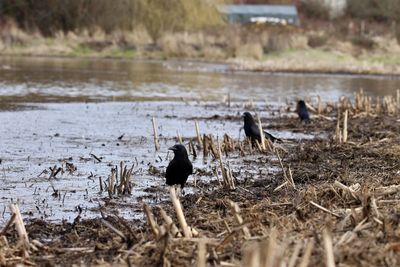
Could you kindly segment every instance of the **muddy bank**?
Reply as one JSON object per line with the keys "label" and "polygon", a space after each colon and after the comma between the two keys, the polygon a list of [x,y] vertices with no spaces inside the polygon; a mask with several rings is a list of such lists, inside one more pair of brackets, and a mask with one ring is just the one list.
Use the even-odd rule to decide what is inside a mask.
{"label": "muddy bank", "polygon": [[[398,250],[399,244],[400,192],[398,184],[400,177],[400,121],[398,104],[368,104],[368,98],[358,96],[357,101],[350,103],[345,99],[333,106],[313,107],[321,113],[314,116],[311,124],[300,124],[296,118],[291,116],[274,117],[264,121],[264,126],[277,134],[281,132],[319,134],[319,138],[309,139],[295,138],[280,136],[286,141],[281,145],[276,145],[274,150],[260,151],[237,138],[237,131],[241,124],[240,118],[229,117],[231,113],[223,113],[224,108],[219,107],[220,118],[206,112],[199,114],[204,107],[200,107],[195,117],[191,114],[185,120],[190,123],[199,120],[213,118],[211,125],[225,124],[221,132],[227,132],[232,139],[222,142],[223,161],[230,170],[235,187],[229,189],[223,180],[218,160],[213,159],[212,150],[204,162],[202,149],[196,148],[198,157],[195,161],[195,173],[189,180],[188,189],[181,200],[188,225],[196,229],[198,235],[189,239],[181,238],[166,222],[160,211],[160,207],[170,216],[179,228],[174,210],[163,185],[147,186],[149,198],[127,201],[127,196],[110,199],[105,195],[97,197],[103,200],[96,208],[102,219],[84,219],[78,210],[70,222],[52,223],[46,220],[27,220],[26,225],[30,240],[29,250],[18,245],[18,235],[12,227],[6,230],[1,240],[0,259],[2,264],[11,265],[22,262],[26,264],[99,265],[104,264],[150,266],[158,265],[187,266],[202,263],[212,266],[251,266],[250,262],[259,262],[263,264],[268,260],[271,267],[292,260],[296,265],[304,261],[305,266],[325,266],[327,254],[331,255],[338,266],[352,265],[373,266],[397,266],[400,262]],[[128,202],[128,209],[141,212],[143,203],[148,203],[155,217],[156,226],[152,228],[144,219],[135,219],[114,211]],[[343,120],[342,113],[345,109],[349,110],[347,142],[343,144]],[[163,169],[161,165],[156,165],[151,173],[146,171],[146,175],[161,180]],[[191,140],[195,143],[197,139],[193,125],[191,133],[182,129],[184,142]],[[148,154],[149,160],[156,157],[151,151],[152,142],[148,141],[149,149],[143,152]],[[266,113],[272,112],[265,106],[259,106],[257,110]],[[144,174],[134,173],[133,183]],[[166,142],[174,142],[172,130]],[[258,252],[268,255],[268,259],[257,256]],[[184,108],[178,118],[185,117]],[[337,120],[338,110],[341,115],[338,125]],[[93,192],[89,192],[89,198],[93,197]],[[133,185],[133,193],[138,189]]]}

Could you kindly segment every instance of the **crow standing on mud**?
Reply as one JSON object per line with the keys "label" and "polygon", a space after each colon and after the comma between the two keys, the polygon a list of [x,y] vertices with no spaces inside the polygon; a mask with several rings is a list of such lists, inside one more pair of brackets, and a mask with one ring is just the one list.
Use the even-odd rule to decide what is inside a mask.
{"label": "crow standing on mud", "polygon": [[[247,137],[251,139],[251,140],[253,144],[256,140],[261,143],[261,136],[260,131],[258,126],[255,122],[253,117],[249,112],[245,112],[243,113],[244,123],[244,130]],[[275,137],[269,133],[265,131],[264,130],[264,135],[265,137],[273,142],[282,142],[282,140],[278,138]]]}
{"label": "crow standing on mud", "polygon": [[309,113],[308,112],[305,102],[303,100],[299,100],[297,104],[296,111],[299,117],[302,122],[305,121],[303,122],[309,123],[310,121]]}
{"label": "crow standing on mud", "polygon": [[167,149],[174,151],[174,157],[167,167],[166,172],[166,184],[170,186],[176,185],[180,185],[182,190],[189,176],[193,173],[193,168],[192,164],[189,159],[186,149],[183,145],[177,144]]}

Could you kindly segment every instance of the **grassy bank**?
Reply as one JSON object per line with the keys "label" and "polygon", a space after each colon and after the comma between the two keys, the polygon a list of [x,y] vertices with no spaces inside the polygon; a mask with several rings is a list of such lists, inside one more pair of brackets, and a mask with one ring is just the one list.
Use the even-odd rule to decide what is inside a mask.
{"label": "grassy bank", "polygon": [[[12,20],[8,20],[0,24],[0,55],[35,56],[98,57],[133,59],[190,59],[231,63],[233,70],[297,72],[338,73],[361,74],[379,74],[396,75],[400,74],[400,47],[396,33],[393,29],[382,30],[382,24],[378,23],[365,24],[353,20],[337,22],[334,29],[331,23],[318,25],[318,21],[310,20],[304,20],[303,28],[288,26],[265,26],[248,25],[244,26],[230,25],[216,25],[196,30],[169,31],[162,33],[156,38],[144,27],[136,27],[130,30],[115,30],[108,32],[99,27],[88,29],[64,32],[59,30],[51,36],[46,36],[36,31],[32,32],[23,30]],[[361,32],[366,27],[368,32]]]}
{"label": "grassy bank", "polygon": [[[400,31],[398,15],[400,6],[396,0],[383,0],[378,5],[372,0],[349,0],[347,7],[339,17],[333,17],[328,7],[315,0],[299,1],[298,6],[301,27],[265,25],[228,25],[216,8],[219,4],[235,2],[228,0],[209,1],[197,0],[121,0],[111,3],[107,0],[90,1],[78,0],[67,3],[61,0],[30,1],[26,0],[5,0],[0,6],[0,54],[6,55],[39,56],[100,57],[134,59],[144,59],[151,58],[162,59],[181,58],[232,63],[232,69],[264,71],[381,74],[400,74],[399,66],[400,60]],[[273,1],[248,1],[254,3],[291,4],[289,0]]]}

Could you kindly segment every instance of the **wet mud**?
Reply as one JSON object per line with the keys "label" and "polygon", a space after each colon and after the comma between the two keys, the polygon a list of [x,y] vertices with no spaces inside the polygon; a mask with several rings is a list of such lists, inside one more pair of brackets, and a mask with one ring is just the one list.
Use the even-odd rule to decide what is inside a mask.
{"label": "wet mud", "polygon": [[[274,108],[261,102],[250,107],[245,103],[210,103],[206,104],[174,102],[151,103],[41,104],[39,110],[12,112],[35,122],[36,127],[31,126],[36,135],[21,130],[18,143],[29,142],[30,146],[19,153],[16,145],[11,142],[1,165],[5,177],[2,190],[3,199],[12,200],[17,191],[21,209],[32,246],[28,249],[19,245],[17,232],[11,228],[4,234],[8,245],[0,249],[1,263],[7,265],[21,263],[36,265],[86,265],[189,266],[202,261],[208,266],[248,266],[250,260],[264,261],[253,254],[264,250],[276,264],[288,261],[296,255],[295,262],[307,261],[309,266],[325,266],[327,246],[332,243],[337,266],[395,266],[399,264],[400,178],[400,119],[397,105],[393,114],[380,107],[367,112],[346,106],[344,101],[313,116],[310,124],[300,123],[293,112],[293,104]],[[177,141],[177,135],[182,136],[185,145],[195,144],[197,159],[191,155],[195,169],[180,200],[188,224],[197,231],[194,238],[178,237],[165,222],[160,212],[160,206],[179,225],[164,182],[163,174],[169,158],[166,148]],[[242,122],[240,115],[243,109],[255,110],[262,119],[263,127],[285,142],[262,151],[246,142],[240,129]],[[131,195],[110,197],[106,192],[100,192],[99,177],[106,181],[112,167],[121,161],[133,168]],[[212,135],[215,143],[220,142],[223,162],[230,172],[235,188],[229,188],[224,182],[219,160],[213,156],[212,148],[207,157],[203,157],[204,144],[197,143],[195,121],[200,125],[201,134]],[[343,118],[336,119],[345,107],[349,112],[347,142],[339,141],[337,127],[342,131]],[[151,122],[153,116],[157,118],[161,151],[154,152]],[[149,204],[159,231],[154,232],[143,210],[143,203]],[[90,123],[79,118],[82,112],[93,119]],[[5,223],[11,216],[5,207],[2,218]],[[46,124],[53,125],[50,132],[41,131]],[[59,167],[63,169],[55,176],[53,170]],[[231,137],[227,142],[223,137],[224,133]],[[65,118],[66,110],[70,111],[70,118]],[[52,112],[51,116],[44,116],[42,112]],[[13,131],[6,123],[6,131]]]}
{"label": "wet mud", "polygon": [[[396,266],[400,264],[400,186],[400,98],[398,77],[335,76],[231,72],[221,65],[180,62],[143,62],[33,58],[0,58],[0,64],[8,67],[0,69],[0,265],[61,266],[193,266],[326,266],[329,259],[339,266]],[[192,238],[185,238],[165,183],[164,172],[172,155],[166,149],[180,140],[188,147],[194,170],[180,199]],[[282,144],[251,145],[245,140],[241,115],[246,109],[261,118],[263,129],[284,140]],[[297,97],[304,97],[313,109],[311,123],[300,123],[294,111]],[[155,151],[152,123],[154,116],[161,150]],[[23,221],[9,207],[10,202],[18,204]],[[25,225],[28,238],[21,234],[21,224]],[[348,124],[343,118],[348,110]],[[198,122],[200,135],[195,132]]]}

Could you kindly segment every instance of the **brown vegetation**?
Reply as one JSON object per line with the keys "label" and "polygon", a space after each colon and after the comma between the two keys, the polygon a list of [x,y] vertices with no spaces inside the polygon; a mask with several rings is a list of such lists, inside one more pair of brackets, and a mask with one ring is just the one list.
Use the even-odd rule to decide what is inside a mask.
{"label": "brown vegetation", "polygon": [[[0,11],[0,53],[16,55],[38,55],[141,58],[183,58],[225,61],[253,60],[257,63],[239,63],[241,69],[276,71],[303,71],[391,74],[398,74],[400,29],[393,14],[397,14],[397,4],[389,0],[382,2],[380,12],[385,19],[379,19],[366,9],[372,9],[372,0],[356,9],[360,1],[352,0],[343,18],[331,20],[327,14],[326,6],[322,6],[320,1],[300,1],[298,5],[300,14],[301,27],[266,25],[226,25],[212,2],[197,0],[184,1],[180,0],[163,1],[159,0],[121,0],[111,4],[110,1],[88,1],[80,0],[65,4],[64,1],[29,1],[25,0],[11,1],[6,0]],[[301,50],[305,58],[300,62],[296,62],[284,52]],[[308,59],[306,55],[322,53],[331,53],[329,59],[323,58]],[[285,1],[261,1],[265,3],[285,3]],[[379,60],[368,60],[367,54]],[[46,13],[42,13],[45,5],[49,6]],[[275,55],[282,55],[277,61]]]}
{"label": "brown vegetation", "polygon": [[[400,92],[395,96],[374,99],[360,91],[353,102],[343,97],[336,103],[309,103],[310,109],[315,112],[312,123],[300,125],[297,119],[283,118],[269,119],[269,128],[323,133],[326,138],[285,143],[281,146],[271,146],[266,149],[252,147],[249,143],[227,137],[221,143],[210,138],[206,147],[201,142],[201,135],[191,138],[191,143],[199,142],[196,149],[210,149],[204,157],[212,157],[218,167],[211,172],[199,169],[196,175],[195,192],[182,197],[181,202],[188,227],[178,228],[176,212],[169,199],[161,201],[157,206],[142,205],[148,222],[133,220],[129,221],[114,215],[106,216],[107,206],[101,207],[102,219],[82,220],[79,215],[73,223],[52,223],[36,220],[26,224],[27,239],[17,209],[10,219],[20,227],[16,230],[7,224],[0,233],[0,265],[24,264],[29,265],[82,265],[193,266],[303,266],[396,266],[400,263],[399,250],[399,219],[400,189],[399,184],[400,131],[398,122],[400,111]],[[222,179],[224,169],[235,183],[232,187]],[[337,124],[344,135],[346,127],[347,140],[338,137]],[[272,173],[262,170],[267,166],[280,170]],[[347,123],[342,119],[345,112],[349,115]],[[292,110],[289,105],[281,110]],[[115,201],[109,205],[119,205]]]}
{"label": "brown vegetation", "polygon": [[164,33],[180,31],[197,30],[205,27],[214,26],[220,24],[222,19],[214,4],[206,1],[196,0],[170,0],[166,1],[162,0],[120,0],[116,1],[100,0],[93,1],[79,0],[72,1],[54,0],[33,1],[23,0],[6,0],[1,2],[0,11],[1,18],[10,18],[18,23],[18,26],[25,31],[37,31],[46,36],[54,36],[60,31],[65,33],[72,32],[79,32],[85,30],[91,32],[99,28],[105,32],[110,33],[117,30],[122,31],[131,31],[138,27],[144,27],[153,39],[156,40]]}

